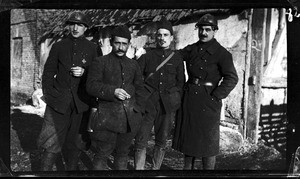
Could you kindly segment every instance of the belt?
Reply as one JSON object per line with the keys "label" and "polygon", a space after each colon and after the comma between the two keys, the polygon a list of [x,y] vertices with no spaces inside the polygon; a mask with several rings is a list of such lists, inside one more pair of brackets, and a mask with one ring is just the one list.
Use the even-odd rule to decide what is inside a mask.
{"label": "belt", "polygon": [[213,83],[212,82],[204,81],[198,78],[193,77],[189,79],[188,82],[195,85],[199,86],[203,85],[201,86],[213,86]]}

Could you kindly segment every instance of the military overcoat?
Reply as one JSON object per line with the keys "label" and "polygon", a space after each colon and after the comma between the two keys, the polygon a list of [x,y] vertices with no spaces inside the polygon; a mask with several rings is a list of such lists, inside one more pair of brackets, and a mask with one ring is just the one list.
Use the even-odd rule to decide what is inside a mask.
{"label": "military overcoat", "polygon": [[[214,39],[209,42],[205,43],[198,42],[190,45],[179,51],[185,61],[189,79],[185,84],[184,88],[183,105],[177,116],[175,131],[173,142],[173,148],[191,156],[202,157],[214,156],[218,154],[219,150],[219,133],[220,115],[222,103],[221,99],[226,98],[236,85],[238,81],[238,77],[233,62],[232,55]],[[212,83],[212,86],[198,85],[191,83],[192,79],[196,79],[203,83],[207,82]]]}
{"label": "military overcoat", "polygon": [[[46,104],[53,108],[56,111],[60,113],[65,113],[70,103],[72,98],[74,98],[75,104],[77,109],[79,113],[86,111],[88,108],[88,104],[91,99],[86,93],[85,88],[86,79],[90,63],[96,58],[96,47],[93,43],[88,40],[83,36],[79,38],[74,38],[70,36],[54,44],[53,44],[43,70],[42,83],[43,94]],[[83,76],[79,77],[75,77],[70,73],[71,67],[76,67],[74,66],[79,66],[85,69]]]}

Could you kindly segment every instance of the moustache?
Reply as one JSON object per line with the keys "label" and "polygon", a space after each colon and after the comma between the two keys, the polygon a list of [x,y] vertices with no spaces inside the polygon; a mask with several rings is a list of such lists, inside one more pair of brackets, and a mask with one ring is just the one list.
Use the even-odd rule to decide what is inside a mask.
{"label": "moustache", "polygon": [[167,43],[163,40],[160,40],[159,43]]}

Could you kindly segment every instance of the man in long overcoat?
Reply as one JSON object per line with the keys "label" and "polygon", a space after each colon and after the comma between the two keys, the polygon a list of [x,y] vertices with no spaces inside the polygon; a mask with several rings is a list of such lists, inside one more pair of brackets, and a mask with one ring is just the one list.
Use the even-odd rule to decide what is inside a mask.
{"label": "man in long overcoat", "polygon": [[98,58],[93,62],[88,75],[87,84],[87,92],[91,95],[98,98],[98,111],[101,115],[98,121],[91,127],[93,131],[91,134],[92,147],[94,148],[96,153],[93,160],[94,170],[107,170],[107,160],[110,154],[115,150],[114,163],[115,170],[126,170],[127,168],[129,148],[142,119],[142,113],[144,113],[145,96],[144,91],[144,84],[139,66],[136,60],[129,59],[126,55],[126,53],[130,44],[131,34],[126,26],[118,26],[112,31],[111,38],[112,52],[107,55]]}
{"label": "man in long overcoat", "polygon": [[207,14],[200,18],[196,25],[198,31],[199,41],[186,47],[180,51],[184,60],[186,61],[186,66],[188,74],[188,80],[184,87],[184,92],[182,109],[179,112],[176,124],[173,144],[173,148],[185,154],[184,163],[184,169],[192,169],[195,158],[202,158],[203,169],[214,169],[215,165],[216,156],[219,152],[219,133],[220,115],[222,103],[221,99],[226,98],[236,85],[238,81],[238,77],[233,63],[232,54],[218,43],[214,36],[218,28],[217,22],[214,16]]}
{"label": "man in long overcoat", "polygon": [[[146,86],[150,94],[146,104],[146,112],[140,129],[135,139],[135,169],[139,170],[143,170],[144,168],[146,156],[146,148],[151,135],[151,131],[154,125],[155,139],[155,143],[153,155],[153,169],[156,170],[160,169],[164,157],[167,141],[170,136],[170,132],[173,126],[175,114],[181,103],[182,88],[185,81],[183,60],[178,53],[173,52],[170,47],[173,37],[172,23],[164,19],[159,21],[157,27],[157,45],[158,47],[149,51],[138,59],[139,64],[141,67],[142,73],[145,79]],[[156,72],[156,68],[172,53],[175,54]],[[153,73],[154,75],[148,76]]]}
{"label": "man in long overcoat", "polygon": [[81,147],[79,132],[83,112],[88,110],[88,104],[90,99],[85,90],[85,85],[88,68],[92,61],[96,56],[96,46],[91,42],[85,38],[84,33],[90,25],[87,18],[82,12],[73,12],[66,22],[69,27],[70,35],[65,39],[58,42],[53,45],[50,51],[49,56],[45,64],[42,79],[42,88],[45,101],[47,105],[44,116],[44,122],[38,141],[38,146],[44,150],[41,162],[41,171],[52,170],[53,165],[58,154],[64,149],[66,155],[64,156],[67,166],[66,170],[76,170]]}

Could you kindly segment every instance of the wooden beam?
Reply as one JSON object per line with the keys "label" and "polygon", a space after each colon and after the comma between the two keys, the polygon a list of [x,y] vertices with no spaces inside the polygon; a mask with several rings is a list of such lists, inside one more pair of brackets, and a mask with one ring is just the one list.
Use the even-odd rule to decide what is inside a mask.
{"label": "wooden beam", "polygon": [[262,87],[265,88],[287,88],[287,78],[280,77],[274,78],[268,77],[264,77],[262,83]]}
{"label": "wooden beam", "polygon": [[249,87],[247,84],[247,80],[249,79],[250,73],[250,66],[251,56],[252,34],[252,28],[251,30],[252,24],[252,19],[253,9],[249,9],[248,14],[248,28],[247,39],[247,43],[246,52],[247,50],[245,64],[244,82],[243,91],[244,89],[243,99],[243,103],[242,114],[243,120],[240,120],[243,122],[240,126],[239,132],[240,131],[244,139],[246,139],[247,136],[246,131],[246,123],[248,115],[248,101]]}
{"label": "wooden beam", "polygon": [[264,55],[265,43],[266,21],[267,13],[267,9],[254,9],[252,16],[252,24],[251,28],[252,32],[252,43],[251,52],[250,67],[248,83],[249,87],[248,96],[248,102],[246,124],[246,138],[253,142],[253,143],[257,143],[258,139],[258,129],[260,116],[261,94],[261,88],[263,72]]}
{"label": "wooden beam", "polygon": [[267,77],[271,77],[274,72],[274,70],[276,66],[276,64],[278,64],[282,61],[283,57],[287,57],[284,55],[282,57],[282,54],[286,54],[287,47],[286,43],[286,39],[287,33],[286,35],[285,18],[281,18],[284,17],[285,11],[286,10],[281,10],[280,12],[280,16],[278,24],[278,29],[276,32],[272,45],[271,57],[266,68],[264,72],[264,76]]}
{"label": "wooden beam", "polygon": [[271,35],[271,30],[272,26],[271,28],[272,13],[272,9],[268,9],[267,11],[266,22],[266,29],[265,40],[266,46],[265,44],[264,59],[263,69],[264,71],[267,66],[268,65],[272,48]]}

